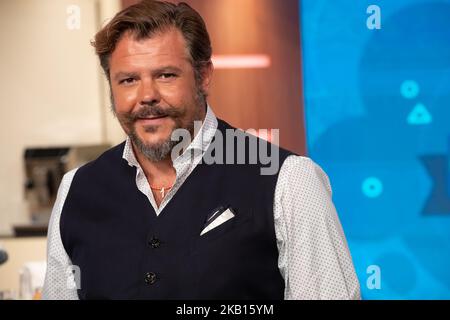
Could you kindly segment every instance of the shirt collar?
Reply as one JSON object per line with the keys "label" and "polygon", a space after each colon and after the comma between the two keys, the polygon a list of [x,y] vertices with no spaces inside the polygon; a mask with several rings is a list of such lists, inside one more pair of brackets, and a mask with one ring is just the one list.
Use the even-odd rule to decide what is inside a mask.
{"label": "shirt collar", "polygon": [[[182,155],[178,156],[174,161],[174,166],[180,163],[191,159],[191,152],[196,150],[201,151],[201,154],[206,151],[210,144],[213,137],[214,137],[218,124],[217,118],[212,110],[208,104],[205,118],[202,125],[197,134]],[[130,166],[140,167],[140,165],[136,158],[133,150],[131,141],[129,137],[127,137],[124,149],[122,158],[126,160]]]}

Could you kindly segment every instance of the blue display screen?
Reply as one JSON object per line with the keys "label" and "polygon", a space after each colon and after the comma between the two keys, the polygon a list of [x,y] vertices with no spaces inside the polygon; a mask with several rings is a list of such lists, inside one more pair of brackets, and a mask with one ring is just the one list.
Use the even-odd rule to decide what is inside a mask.
{"label": "blue display screen", "polygon": [[[450,19],[450,0],[376,0],[372,1],[338,0],[300,0],[303,75],[308,155],[329,174],[333,189],[333,198],[346,235],[365,299],[450,299]],[[379,278],[374,282],[375,273]]]}

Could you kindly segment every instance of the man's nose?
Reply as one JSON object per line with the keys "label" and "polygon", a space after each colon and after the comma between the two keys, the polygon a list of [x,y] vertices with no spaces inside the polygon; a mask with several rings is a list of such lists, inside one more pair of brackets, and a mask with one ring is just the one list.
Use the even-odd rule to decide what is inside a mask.
{"label": "man's nose", "polygon": [[159,90],[157,84],[152,79],[148,78],[144,79],[142,79],[140,88],[139,97],[140,104],[145,105],[143,104],[152,105],[157,104],[159,103],[161,98]]}

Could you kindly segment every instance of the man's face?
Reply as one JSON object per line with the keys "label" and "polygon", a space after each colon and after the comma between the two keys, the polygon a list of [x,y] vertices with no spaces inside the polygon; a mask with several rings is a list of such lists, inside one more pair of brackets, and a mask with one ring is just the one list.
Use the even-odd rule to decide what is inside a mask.
{"label": "man's face", "polygon": [[205,102],[202,96],[202,92],[206,93],[212,72],[210,66],[202,72],[202,79],[199,84],[195,78],[194,70],[189,58],[189,53],[182,33],[174,27],[144,40],[136,41],[132,35],[126,33],[117,44],[115,49],[110,58],[110,79],[116,114],[122,127],[133,142],[138,152],[142,153],[152,161],[158,161],[166,158],[174,144],[171,140],[171,135],[174,130],[180,128],[188,129],[192,135],[193,122],[197,120],[203,120],[205,113]]}

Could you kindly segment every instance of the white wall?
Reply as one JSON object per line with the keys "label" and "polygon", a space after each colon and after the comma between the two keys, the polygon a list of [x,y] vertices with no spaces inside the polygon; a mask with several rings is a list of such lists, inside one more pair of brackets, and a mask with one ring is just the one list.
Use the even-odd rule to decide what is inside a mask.
{"label": "white wall", "polygon": [[40,237],[34,238],[18,238],[0,239],[0,248],[3,248],[8,254],[8,259],[6,263],[0,266],[0,291],[11,291],[15,293],[15,298],[19,298],[20,288],[20,269],[28,262],[46,261],[46,237]]}
{"label": "white wall", "polygon": [[[90,41],[107,17],[111,17],[119,10],[119,0],[0,0],[0,134],[0,234],[9,233],[13,224],[28,222],[28,214],[24,194],[23,152],[25,147],[91,144],[107,142],[114,144],[122,140],[123,134],[109,110],[109,98],[94,50],[90,45]],[[67,26],[67,21],[70,15],[66,10],[71,4],[80,7],[80,30],[70,30]]]}

